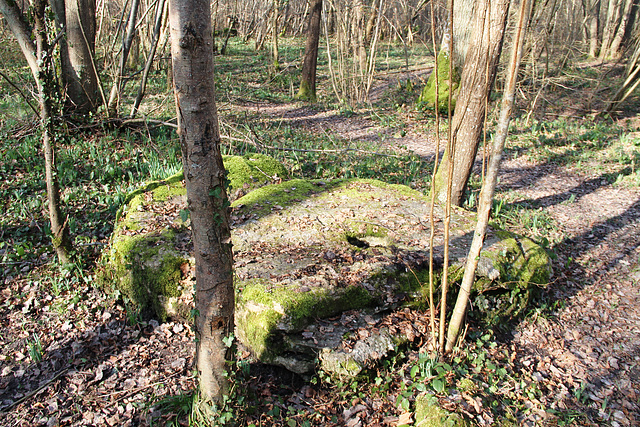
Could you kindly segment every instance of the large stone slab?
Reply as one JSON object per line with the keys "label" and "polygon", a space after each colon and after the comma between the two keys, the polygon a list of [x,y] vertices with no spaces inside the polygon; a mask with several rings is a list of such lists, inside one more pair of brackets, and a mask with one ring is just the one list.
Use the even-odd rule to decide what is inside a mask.
{"label": "large stone slab", "polygon": [[[341,374],[354,374],[372,361],[381,358],[407,337],[384,325],[383,316],[409,301],[424,301],[427,287],[431,231],[427,198],[415,190],[374,180],[291,180],[255,189],[234,202],[231,215],[237,292],[236,332],[240,342],[260,360],[281,365],[300,373],[313,370],[318,359],[324,369]],[[128,204],[115,231],[110,256],[116,283],[128,283],[129,292],[153,310],[158,317],[187,317],[192,307],[193,282],[188,223],[184,213],[184,195],[177,182],[168,185],[163,202],[155,203],[157,188],[143,191]],[[544,249],[525,237],[489,229],[474,291],[474,313],[482,313],[488,323],[519,314],[525,308],[534,289],[547,283],[551,273],[549,259]],[[458,276],[472,237],[475,214],[455,208],[450,217],[450,273],[454,279]],[[441,270],[444,248],[442,211],[437,206],[434,213],[433,253],[437,271]],[[353,331],[371,330],[361,339],[353,340]],[[156,284],[150,287],[151,275]]]}

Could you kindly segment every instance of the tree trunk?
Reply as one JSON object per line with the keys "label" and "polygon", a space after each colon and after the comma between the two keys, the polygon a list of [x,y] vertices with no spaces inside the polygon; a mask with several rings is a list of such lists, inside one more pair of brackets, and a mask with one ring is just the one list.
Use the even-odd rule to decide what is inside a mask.
{"label": "tree trunk", "polygon": [[610,48],[617,29],[623,0],[609,0],[608,5],[607,3],[606,18],[602,34],[602,40],[599,58],[604,59],[610,56]]}
{"label": "tree trunk", "polygon": [[628,23],[632,21],[631,14],[633,10],[634,0],[626,0],[624,6],[618,27],[614,37],[609,48],[609,56],[613,58],[618,58],[622,53],[622,48],[626,43],[626,37],[631,32],[627,31]]}
{"label": "tree trunk", "polygon": [[353,5],[354,12],[354,17],[352,22],[353,52],[357,59],[357,65],[355,66],[354,85],[357,103],[365,100],[367,96],[364,90],[364,82],[368,73],[367,64],[367,52],[365,47],[364,34],[364,19],[363,0],[354,0]]}
{"label": "tree trunk", "polygon": [[309,22],[307,30],[307,35],[300,87],[297,96],[298,99],[316,102],[316,77],[318,50],[320,31],[320,27],[322,11],[322,0],[311,0],[311,5],[309,15]]}
{"label": "tree trunk", "polygon": [[448,41],[451,31],[453,31],[453,54],[454,64],[456,68],[461,69],[465,63],[466,55],[473,42],[470,38],[473,28],[469,23],[470,18],[474,16],[476,8],[480,7],[480,2],[476,2],[472,0],[461,0],[453,2],[454,9],[453,14],[453,30],[448,24],[445,33],[450,33],[444,35],[441,49],[446,49],[448,53]]}
{"label": "tree trunk", "polygon": [[94,67],[94,63],[96,24],[96,5],[95,0],[52,0],[51,5],[55,15],[58,29],[65,31],[65,37],[59,40],[62,83],[66,92],[66,101],[65,109],[72,113],[85,113],[95,111],[102,101],[99,89],[99,84],[97,71]]}
{"label": "tree trunk", "polygon": [[600,24],[599,16],[600,14],[600,6],[601,0],[595,0],[591,2],[586,2],[585,6],[585,14],[587,18],[587,24],[589,43],[589,57],[594,58],[597,56],[599,39],[598,35]]}
{"label": "tree trunk", "polygon": [[192,230],[196,268],[196,320],[195,324],[196,340],[196,361],[200,384],[200,390],[205,400],[220,403],[229,387],[226,362],[232,355],[229,346],[224,343],[231,338],[234,328],[234,294],[232,270],[232,253],[225,171],[220,150],[220,140],[214,89],[211,17],[208,0],[170,0],[170,17],[175,96],[178,121],[178,131],[182,149],[184,173]]}
{"label": "tree trunk", "polygon": [[271,15],[272,20],[271,24],[272,36],[272,70],[274,74],[278,72],[280,68],[279,61],[279,56],[278,33],[278,17],[279,13],[278,8],[279,0],[273,0],[272,17]]}
{"label": "tree trunk", "polygon": [[369,16],[365,28],[365,43],[367,46],[370,44],[373,34],[374,27],[376,22],[376,20],[378,13],[378,9],[380,4],[380,0],[372,0],[371,9],[370,7]]}
{"label": "tree trunk", "polygon": [[452,119],[453,155],[444,157],[436,175],[436,188],[438,200],[442,202],[446,201],[446,179],[450,165],[449,157],[454,160],[451,203],[458,206],[462,205],[465,189],[472,170],[482,134],[486,108],[494,81],[501,52],[504,33],[509,6],[509,0],[476,3],[475,22],[468,49],[468,53],[461,78],[460,90],[456,102],[454,115]]}
{"label": "tree trunk", "polygon": [[52,137],[54,133],[52,107],[52,100],[58,92],[54,86],[56,81],[49,52],[50,48],[45,21],[45,2],[40,0],[33,3],[34,31],[34,46],[29,26],[22,13],[14,1],[0,0],[0,12],[5,18],[17,40],[29,65],[37,85],[41,128],[43,141],[43,151],[45,159],[45,179],[47,192],[49,216],[51,226],[52,242],[60,263],[64,264],[70,262],[71,243],[67,224],[64,218],[60,204],[60,194],[56,171],[55,156]]}
{"label": "tree trunk", "polygon": [[468,255],[462,282],[452,317],[449,324],[446,349],[447,353],[452,351],[456,343],[465,315],[474,278],[488,223],[490,211],[495,190],[502,153],[507,136],[509,123],[514,102],[516,82],[529,13],[529,4],[528,0],[522,0],[520,10],[508,73],[508,78],[503,97],[497,132],[493,142],[492,153],[486,178],[482,188],[478,210],[478,217],[473,239]]}

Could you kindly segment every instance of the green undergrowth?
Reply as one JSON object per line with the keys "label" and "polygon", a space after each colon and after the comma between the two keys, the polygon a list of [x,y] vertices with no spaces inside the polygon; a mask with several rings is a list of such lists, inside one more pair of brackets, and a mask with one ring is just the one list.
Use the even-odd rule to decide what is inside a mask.
{"label": "green undergrowth", "polygon": [[[162,129],[156,129],[151,132],[125,131],[103,131],[62,135],[57,138],[57,168],[61,189],[61,200],[79,260],[84,262],[97,256],[102,242],[110,235],[116,213],[125,200],[127,193],[147,180],[162,178],[176,172],[181,166],[179,150],[173,133]],[[18,139],[10,138],[11,129],[3,129],[0,141],[0,172],[4,178],[0,184],[0,206],[4,213],[0,218],[0,227],[3,231],[2,246],[16,249],[6,251],[3,256],[5,261],[11,261],[10,269],[23,269],[27,265],[39,264],[52,250],[50,241],[44,177],[44,164],[37,127]]]}
{"label": "green undergrowth", "polygon": [[261,144],[257,146],[245,141],[232,141],[224,148],[227,154],[243,154],[249,152],[257,152],[270,155],[284,164],[294,178],[324,179],[375,178],[389,183],[406,185],[417,189],[426,190],[430,182],[432,163],[421,157],[408,153],[398,153],[382,147],[380,143],[364,141],[349,141],[327,133],[319,133],[275,121],[253,121],[242,116],[234,116],[229,119],[241,121],[244,130],[239,131],[238,135],[260,134]]}
{"label": "green undergrowth", "polygon": [[557,119],[553,121],[540,121],[532,120],[528,126],[525,119],[515,119],[512,124],[511,137],[507,149],[507,154],[512,157],[524,156],[538,164],[547,164],[551,167],[568,166],[590,176],[601,176],[608,184],[635,187],[640,186],[640,172],[638,168],[640,161],[640,129],[631,124],[626,124],[603,119]]}

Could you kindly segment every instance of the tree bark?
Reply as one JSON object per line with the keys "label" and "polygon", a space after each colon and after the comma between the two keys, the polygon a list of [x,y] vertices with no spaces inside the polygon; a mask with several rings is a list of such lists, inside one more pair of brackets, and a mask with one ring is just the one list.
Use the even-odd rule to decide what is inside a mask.
{"label": "tree bark", "polygon": [[464,194],[473,166],[482,134],[486,108],[494,81],[501,52],[504,33],[510,0],[489,1],[477,2],[474,18],[474,29],[471,35],[467,56],[461,78],[460,88],[451,125],[453,138],[453,155],[444,157],[436,175],[437,198],[441,203],[446,200],[446,179],[450,165],[449,158],[453,158],[453,177],[451,203],[458,206],[462,205]]}
{"label": "tree bark", "polygon": [[298,99],[316,102],[316,79],[317,63],[320,29],[322,10],[322,0],[311,0],[311,5],[309,13],[309,21],[307,31],[307,35],[300,87],[297,96]]}
{"label": "tree bark", "polygon": [[465,266],[462,283],[449,325],[446,348],[447,353],[452,351],[456,343],[465,316],[470,294],[486,232],[491,207],[496,185],[502,154],[507,136],[509,123],[514,102],[516,82],[524,43],[524,38],[530,10],[529,1],[523,0],[521,4],[508,74],[508,78],[503,97],[497,132],[493,142],[492,153],[484,184],[481,191],[476,228]]}
{"label": "tree bark", "polygon": [[377,17],[380,4],[380,0],[372,0],[371,8],[370,9],[369,14],[365,28],[365,44],[368,46],[372,40],[373,32]]}
{"label": "tree bark", "polygon": [[634,4],[634,0],[626,0],[623,9],[619,24],[614,37],[609,48],[609,56],[613,58],[618,58],[622,53],[622,48],[626,43],[626,37],[631,32],[627,31],[628,23],[632,21],[631,16]]}
{"label": "tree bark", "polygon": [[234,294],[232,270],[232,253],[225,171],[221,157],[219,129],[215,101],[213,72],[212,32],[209,5],[207,0],[170,0],[170,18],[175,96],[178,121],[178,130],[182,151],[188,203],[191,219],[196,269],[196,360],[201,392],[204,399],[220,403],[229,387],[226,359],[232,358],[230,348],[225,343],[234,331]]}
{"label": "tree bark", "polygon": [[595,58],[598,52],[599,40],[598,34],[600,25],[600,21],[599,17],[600,13],[600,6],[601,0],[592,0],[591,2],[585,1],[585,14],[587,18],[587,32],[589,40],[589,57]]}
{"label": "tree bark", "polygon": [[606,17],[602,33],[602,39],[599,57],[601,59],[605,59],[611,55],[610,48],[618,26],[620,17],[620,10],[622,7],[623,0],[609,0],[607,4]]}
{"label": "tree bark", "polygon": [[65,37],[59,40],[62,83],[66,93],[66,103],[65,108],[68,112],[80,114],[95,111],[102,102],[97,72],[94,68],[95,39],[96,29],[96,5],[95,0],[52,0],[51,5],[55,15],[58,29],[65,31]]}
{"label": "tree bark", "polygon": [[273,0],[273,5],[271,19],[272,43],[272,70],[274,74],[280,70],[279,59],[278,29],[279,5],[279,0]]}

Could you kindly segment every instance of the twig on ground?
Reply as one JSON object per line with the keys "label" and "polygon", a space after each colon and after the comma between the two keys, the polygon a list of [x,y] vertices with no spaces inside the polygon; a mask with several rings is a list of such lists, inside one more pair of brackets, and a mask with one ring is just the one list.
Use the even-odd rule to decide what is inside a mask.
{"label": "twig on ground", "polygon": [[9,412],[10,410],[24,402],[37,394],[49,386],[52,382],[56,380],[63,375],[69,370],[69,367],[63,369],[46,382],[36,389],[28,393],[21,398],[15,401],[11,404],[0,410],[0,414]]}

